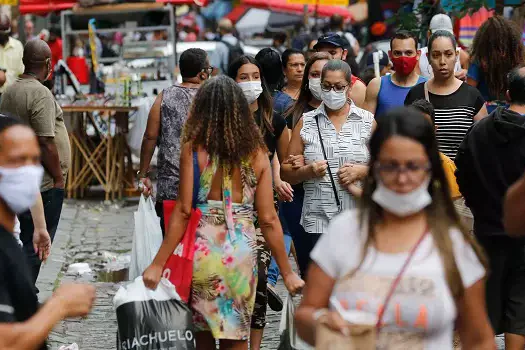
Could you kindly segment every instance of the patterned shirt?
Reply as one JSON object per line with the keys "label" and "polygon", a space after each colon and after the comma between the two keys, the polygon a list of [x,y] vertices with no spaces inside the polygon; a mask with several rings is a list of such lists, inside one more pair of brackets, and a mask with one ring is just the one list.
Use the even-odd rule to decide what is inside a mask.
{"label": "patterned shirt", "polygon": [[174,85],[164,90],[161,105],[161,129],[157,144],[159,148],[158,155],[158,169],[157,200],[172,200],[178,197],[180,171],[179,166],[180,161],[181,141],[183,126],[187,119],[189,110],[194,97],[198,88],[190,88]]}
{"label": "patterned shirt", "polygon": [[[368,143],[371,135],[374,118],[373,114],[352,104],[349,114],[339,133],[336,131],[335,127],[328,117],[323,104],[319,108],[303,115],[303,126],[300,133],[304,146],[304,153],[306,165],[319,160],[324,160],[316,120],[317,115],[323,142],[339,199],[341,203],[341,210],[351,209],[355,207],[354,197],[345,189],[340,186],[337,175],[340,166],[346,163],[361,164],[367,164],[369,157]],[[304,182],[305,196],[302,214],[301,223],[307,233],[326,233],[329,222],[339,211],[328,172],[323,178],[315,178]]]}

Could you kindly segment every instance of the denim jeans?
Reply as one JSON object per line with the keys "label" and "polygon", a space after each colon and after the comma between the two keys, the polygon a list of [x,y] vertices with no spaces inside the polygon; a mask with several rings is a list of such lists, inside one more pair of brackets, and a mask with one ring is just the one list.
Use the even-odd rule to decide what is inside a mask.
{"label": "denim jeans", "polygon": [[294,193],[294,200],[291,202],[286,202],[282,203],[282,211],[283,215],[286,219],[288,230],[292,238],[296,251],[299,268],[301,276],[305,279],[307,268],[310,262],[310,253],[320,237],[320,234],[307,233],[300,223],[304,198],[304,192],[296,189]]}
{"label": "denim jeans", "polygon": [[[283,230],[284,238],[283,236],[287,255],[289,254],[291,248],[292,238],[289,231],[283,212],[282,208],[283,204],[281,201],[279,204],[279,216]],[[275,286],[277,282],[280,272],[279,268],[274,257],[272,257],[268,271],[267,281],[270,285]]]}
{"label": "denim jeans", "polygon": [[[46,221],[47,230],[53,243],[60,219],[65,193],[64,189],[54,188],[41,193],[44,207],[44,213]],[[41,265],[41,262],[38,256],[34,251],[33,242],[34,227],[30,210],[19,215],[18,216],[21,231],[20,238],[23,243],[23,249],[28,259],[32,271],[33,283],[36,283],[39,273]]]}

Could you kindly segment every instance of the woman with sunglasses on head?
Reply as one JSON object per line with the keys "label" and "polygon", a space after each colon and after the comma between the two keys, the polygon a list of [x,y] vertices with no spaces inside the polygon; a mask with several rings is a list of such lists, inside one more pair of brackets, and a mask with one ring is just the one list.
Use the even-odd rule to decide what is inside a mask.
{"label": "woman with sunglasses on head", "polygon": [[322,103],[315,110],[305,113],[294,127],[288,153],[292,157],[282,164],[281,173],[284,180],[292,184],[303,183],[305,192],[301,220],[301,224],[306,232],[301,245],[303,254],[309,254],[322,234],[326,233],[330,221],[343,210],[355,208],[355,196],[360,194],[360,180],[367,175],[369,152],[367,146],[375,123],[373,114],[358,107],[346,97],[352,87],[352,77],[351,70],[347,63],[341,60],[330,60],[323,66],[320,81],[310,80],[309,84],[315,86],[320,83],[319,87],[311,90],[313,96],[319,93]]}
{"label": "woman with sunglasses on head", "polygon": [[428,81],[414,86],[409,92],[405,99],[405,105],[411,105],[415,100],[425,99],[434,105],[435,112],[435,124],[437,128],[436,134],[440,149],[445,155],[454,160],[459,147],[471,125],[476,121],[482,119],[488,115],[484,99],[478,90],[459,79],[455,77],[455,64],[459,55],[456,39],[449,31],[438,30],[430,37],[428,45],[428,56],[433,72],[433,77]]}
{"label": "woman with sunglasses on head", "polygon": [[[284,118],[273,111],[271,95],[266,84],[260,63],[250,56],[242,56],[233,62],[228,69],[228,75],[238,83],[248,102],[250,109],[263,137],[268,150],[268,155],[271,163],[275,155],[280,159],[285,159],[289,141],[289,133]],[[261,344],[264,328],[266,324],[266,313],[268,298],[267,277],[268,269],[271,259],[271,253],[256,220],[257,236],[258,270],[258,279],[254,313],[251,320],[250,349],[258,350]]]}
{"label": "woman with sunglasses on head", "polygon": [[463,349],[492,350],[496,348],[494,337],[485,308],[484,295],[485,268],[481,250],[463,227],[452,203],[437,147],[433,126],[415,109],[402,107],[391,111],[378,120],[378,126],[370,141],[370,173],[366,179],[362,198],[358,209],[345,212],[332,221],[327,233],[319,241],[312,253],[313,262],[308,271],[308,281],[301,304],[296,314],[299,335],[310,344],[317,342],[315,329],[320,324],[344,335],[350,332],[352,317],[360,317],[376,327],[375,349],[453,349],[453,329],[457,325]]}

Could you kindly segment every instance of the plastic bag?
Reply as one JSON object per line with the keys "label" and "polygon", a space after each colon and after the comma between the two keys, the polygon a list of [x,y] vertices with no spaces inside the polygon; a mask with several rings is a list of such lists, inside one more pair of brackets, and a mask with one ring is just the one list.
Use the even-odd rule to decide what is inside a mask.
{"label": "plastic bag", "polygon": [[129,279],[133,281],[136,277],[141,276],[144,271],[151,263],[159,250],[162,243],[162,233],[160,225],[160,219],[157,215],[151,197],[145,198],[142,194],[139,203],[138,209],[134,214],[135,228],[132,247],[131,260],[129,271]]}
{"label": "plastic bag", "polygon": [[147,350],[173,349],[182,350],[196,350],[195,336],[192,325],[192,314],[188,306],[182,302],[173,285],[167,280],[163,278],[155,291],[148,289],[144,284],[141,276],[131,283],[120,288],[114,298],[114,306],[116,310],[118,325],[118,333],[117,350],[124,350],[136,349]]}
{"label": "plastic bag", "polygon": [[294,317],[295,311],[295,307],[293,301],[292,296],[288,295],[286,299],[281,318],[280,325],[280,342],[279,346],[277,350],[313,350],[313,347],[309,346],[306,342],[302,341],[296,333]]}

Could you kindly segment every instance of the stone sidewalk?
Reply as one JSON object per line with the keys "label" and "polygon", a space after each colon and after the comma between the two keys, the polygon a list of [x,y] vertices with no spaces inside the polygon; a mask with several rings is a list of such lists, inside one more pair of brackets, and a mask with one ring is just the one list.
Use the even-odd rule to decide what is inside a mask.
{"label": "stone sidewalk", "polygon": [[[125,255],[130,253],[134,226],[133,212],[137,209],[138,200],[105,206],[98,202],[78,201],[68,201],[64,206],[61,220],[50,258],[41,271],[37,285],[40,290],[40,301],[46,300],[59,285],[69,282],[78,282],[91,283],[97,287],[97,299],[93,310],[88,317],[80,319],[68,319],[58,324],[49,337],[50,349],[55,350],[66,344],[77,343],[81,350],[105,350],[116,349],[116,335],[117,325],[112,300],[121,283],[108,282],[108,276],[102,272],[105,257],[112,255]],[[270,311],[262,349],[277,349],[279,341],[279,329],[280,315]],[[94,273],[81,276],[67,275],[67,268],[71,263],[88,262]],[[285,289],[280,280],[277,288],[280,294],[285,295]]]}

